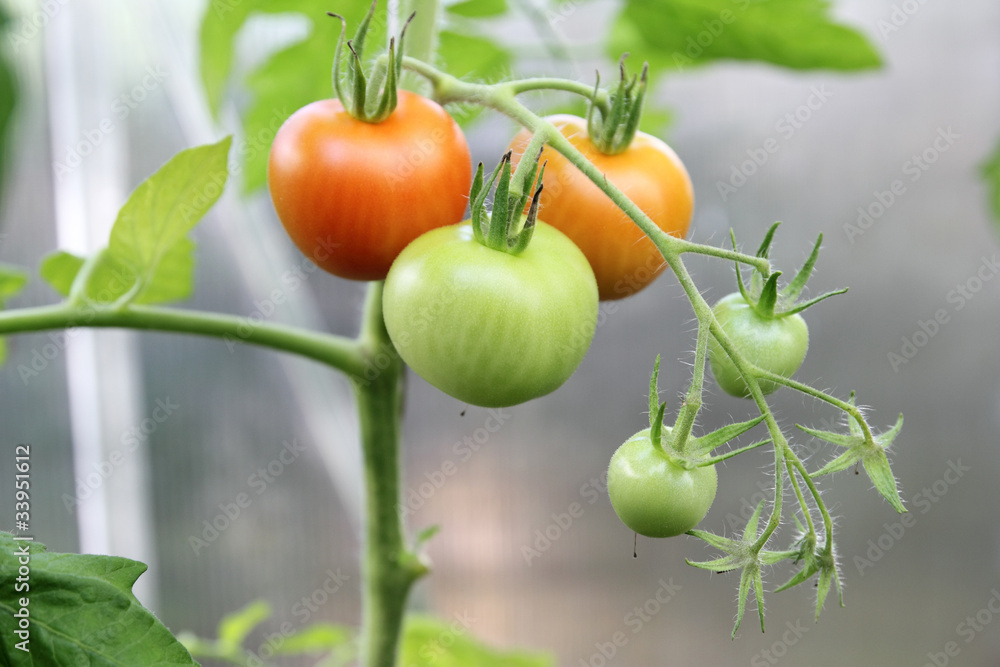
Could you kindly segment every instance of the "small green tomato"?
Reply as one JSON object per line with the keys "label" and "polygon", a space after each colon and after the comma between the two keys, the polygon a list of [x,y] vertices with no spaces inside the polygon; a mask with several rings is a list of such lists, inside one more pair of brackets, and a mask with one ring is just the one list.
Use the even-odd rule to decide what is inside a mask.
{"label": "small green tomato", "polygon": [[620,446],[611,459],[608,480],[608,490],[611,502],[620,519],[631,529],[644,536],[661,538],[680,535],[694,528],[706,515],[715,497],[717,489],[717,474],[713,465],[688,469],[675,462],[659,447],[652,443],[649,428],[637,433]]}

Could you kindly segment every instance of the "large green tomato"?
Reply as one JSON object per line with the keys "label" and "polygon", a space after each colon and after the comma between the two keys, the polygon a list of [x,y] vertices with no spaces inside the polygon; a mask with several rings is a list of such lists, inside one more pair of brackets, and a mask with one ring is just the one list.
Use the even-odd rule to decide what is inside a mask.
{"label": "large green tomato", "polygon": [[632,530],[645,536],[659,538],[677,536],[694,528],[706,515],[715,497],[717,489],[717,474],[713,465],[687,469],[671,460],[665,452],[651,443],[650,428],[637,433],[620,446],[611,459],[608,476],[608,491],[611,502],[620,519]]}
{"label": "large green tomato", "polygon": [[388,334],[405,362],[425,380],[455,398],[478,406],[499,407],[514,405],[552,392],[567,380],[581,362],[594,336],[598,310],[598,292],[595,277],[585,256],[563,233],[539,221],[527,249],[516,256],[478,243],[468,222],[428,231],[405,248],[392,265],[384,284],[383,311]]}
{"label": "large green tomato", "polygon": [[[738,293],[732,293],[723,298],[712,309],[720,325],[738,349],[748,361],[761,368],[785,377],[791,377],[803,363],[808,347],[808,328],[803,318],[797,314],[781,317],[764,318]],[[743,397],[749,396],[749,390],[738,370],[713,336],[709,341],[709,359],[714,377],[722,389],[731,395]],[[769,394],[781,386],[772,381],[760,380],[759,384],[763,394]]]}

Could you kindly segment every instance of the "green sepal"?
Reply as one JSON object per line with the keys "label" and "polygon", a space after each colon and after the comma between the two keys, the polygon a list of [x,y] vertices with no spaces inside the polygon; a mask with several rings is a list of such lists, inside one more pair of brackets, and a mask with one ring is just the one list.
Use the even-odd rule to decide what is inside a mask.
{"label": "green sepal", "polygon": [[[490,226],[487,238],[487,245],[492,248],[507,247],[510,229],[510,222],[508,216],[508,210],[510,209],[509,190],[511,175],[510,163],[512,154],[509,150],[502,158],[500,166],[500,173],[493,201],[493,209],[490,215]],[[515,210],[515,214],[519,215],[520,211]]]}
{"label": "green sepal", "polygon": [[664,448],[662,443],[663,429],[662,423],[666,405],[665,401],[657,407],[656,416],[651,422],[650,433],[650,440],[654,448],[664,451],[669,448]]}
{"label": "green sepal", "polygon": [[693,453],[706,454],[710,452],[751,429],[763,421],[766,416],[762,414],[756,418],[746,421],[727,425],[700,437],[692,439],[694,446]]}
{"label": "green sepal", "polygon": [[782,296],[788,301],[793,302],[799,297],[810,277],[816,263],[824,235],[820,233],[808,258],[792,280],[782,292]]}
{"label": "green sepal", "polygon": [[[478,168],[470,193],[472,226],[476,240],[486,247],[516,256],[526,250],[533,235],[536,224],[545,165],[538,166],[539,154],[531,164],[524,167],[524,181],[518,190],[511,192],[512,177],[511,162],[512,152],[507,151],[487,182],[483,182],[481,164]],[[486,200],[495,183],[493,210],[488,214],[486,210]],[[522,214],[529,194],[537,182],[527,215]]]}
{"label": "green sepal", "polygon": [[[778,288],[779,271],[764,273],[756,269],[752,273],[749,288],[744,282],[740,263],[736,262],[735,266],[738,290],[745,301],[763,318],[779,318],[794,315],[828,298],[848,292],[846,288],[829,292],[801,303],[796,303],[811,276],[816,263],[823,238],[820,234],[809,256],[790,283],[783,289]],[[775,222],[769,228],[755,256],[768,260],[769,251],[780,222]],[[730,228],[730,235],[734,250],[738,250],[734,231]]]}
{"label": "green sepal", "polygon": [[895,425],[886,432],[867,438],[860,426],[851,418],[848,423],[850,432],[846,434],[814,429],[798,425],[800,429],[816,438],[847,449],[844,453],[829,462],[819,470],[809,474],[813,478],[841,471],[861,463],[875,487],[884,498],[900,513],[906,512],[899,495],[896,481],[890,467],[886,453],[899,433],[903,423],[903,415],[900,414]]}
{"label": "green sepal", "polygon": [[639,128],[648,82],[648,64],[644,64],[639,76],[628,76],[625,66],[626,53],[621,56],[619,63],[620,80],[616,90],[608,94],[608,103],[598,103],[600,78],[598,73],[595,89],[586,116],[589,139],[600,152],[610,155],[620,154],[628,149]]}
{"label": "green sepal", "polygon": [[730,539],[700,530],[687,531],[689,535],[699,538],[728,555],[713,560],[698,562],[687,560],[688,564],[694,567],[719,572],[727,572],[739,569],[741,573],[737,602],[737,618],[731,635],[734,639],[745,613],[746,602],[752,584],[757,604],[761,630],[764,633],[764,626],[762,570],[765,565],[771,565],[796,555],[797,551],[769,551],[762,548],[766,539],[758,546],[760,539],[757,532],[760,518],[764,504],[763,499],[757,506],[748,521],[740,539]]}
{"label": "green sepal", "polygon": [[775,317],[775,309],[778,299],[778,293],[777,282],[782,273],[779,270],[771,273],[763,287],[757,302],[753,304],[757,314],[766,319],[771,319]]}
{"label": "green sepal", "polygon": [[[390,39],[387,55],[377,59],[371,72],[366,75],[363,59],[365,44],[377,6],[377,0],[373,0],[368,11],[360,22],[353,38],[346,40],[346,20],[339,14],[327,12],[328,16],[339,19],[342,27],[335,51],[332,73],[333,88],[344,107],[353,117],[364,122],[373,123],[382,122],[392,114],[398,103],[398,88],[402,65],[402,58],[406,28],[413,19],[412,13],[400,32],[398,45],[394,37]],[[341,64],[344,57],[348,59],[346,68]],[[344,52],[345,44],[350,53],[349,57]]]}

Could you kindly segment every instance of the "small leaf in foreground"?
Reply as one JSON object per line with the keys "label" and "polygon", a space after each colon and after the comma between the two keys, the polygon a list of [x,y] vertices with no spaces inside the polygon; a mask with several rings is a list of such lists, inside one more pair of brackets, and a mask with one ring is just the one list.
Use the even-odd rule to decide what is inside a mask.
{"label": "small leaf in foreground", "polygon": [[422,615],[409,615],[405,622],[399,664],[409,667],[515,667],[554,667],[555,663],[550,656],[520,652],[502,652],[490,648],[471,637],[471,627],[475,620],[459,613],[452,622]]}
{"label": "small leaf in foreground", "polygon": [[[50,553],[39,543],[16,541],[10,533],[0,532],[0,588],[4,593],[0,600],[0,631],[5,639],[0,642],[0,662],[11,667],[42,666],[97,665],[115,667],[134,667],[138,665],[154,665],[165,667],[198,665],[188,652],[156,617],[138,602],[130,589],[147,567],[142,563],[119,557]],[[11,640],[19,628],[20,599],[7,592],[14,591],[25,549],[30,553],[29,653],[15,649]]]}

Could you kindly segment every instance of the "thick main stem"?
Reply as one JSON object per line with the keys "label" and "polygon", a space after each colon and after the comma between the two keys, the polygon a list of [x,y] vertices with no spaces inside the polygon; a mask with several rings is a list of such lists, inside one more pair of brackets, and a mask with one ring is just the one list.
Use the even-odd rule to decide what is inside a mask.
{"label": "thick main stem", "polygon": [[399,445],[403,394],[404,366],[388,337],[382,316],[382,283],[375,283],[370,286],[363,327],[359,340],[368,359],[378,358],[380,370],[373,378],[354,382],[360,425],[365,476],[366,530],[362,567],[363,587],[363,603],[360,665],[367,667],[394,667],[409,589],[428,569],[405,545],[402,521],[398,511],[400,480]]}

